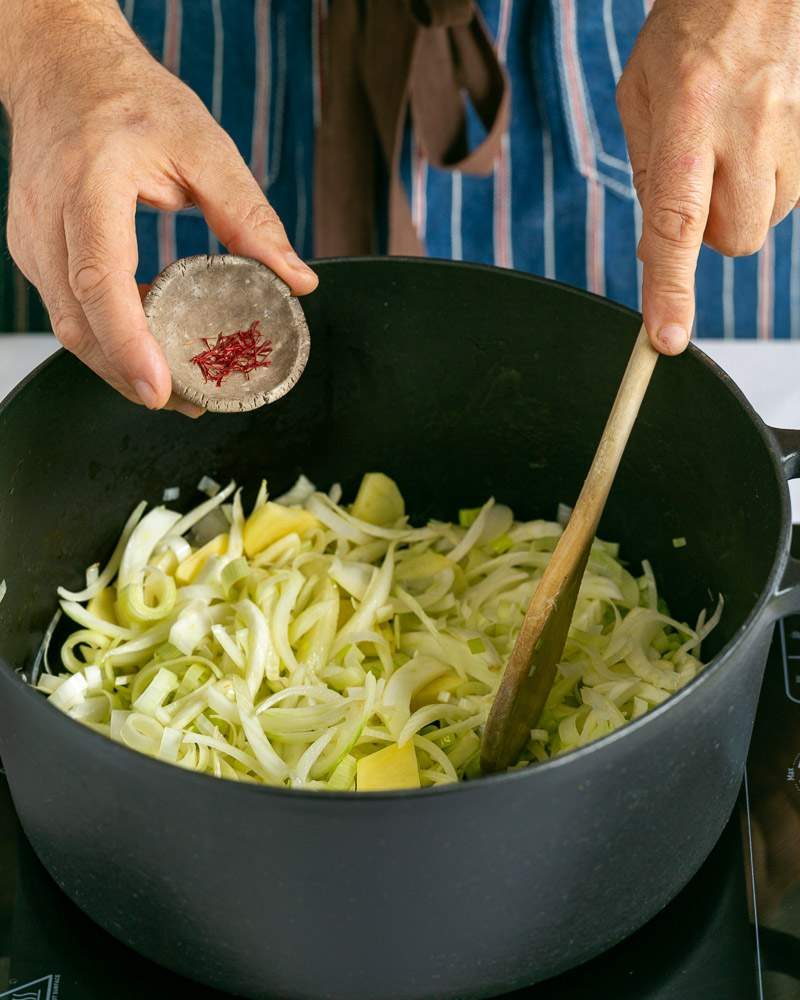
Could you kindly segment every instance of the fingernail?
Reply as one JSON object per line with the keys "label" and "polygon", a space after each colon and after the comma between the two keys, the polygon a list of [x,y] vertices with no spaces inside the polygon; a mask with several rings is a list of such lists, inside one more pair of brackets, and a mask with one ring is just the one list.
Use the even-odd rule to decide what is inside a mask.
{"label": "fingernail", "polygon": [[133,388],[137,396],[146,407],[150,409],[158,409],[158,397],[156,391],[149,383],[144,380],[135,380],[133,384]]}
{"label": "fingernail", "polygon": [[689,338],[686,330],[681,326],[677,324],[667,324],[659,330],[657,337],[658,343],[667,353],[674,354],[679,353],[687,346]]}
{"label": "fingernail", "polygon": [[287,264],[293,269],[310,274],[314,273],[310,267],[293,251],[289,251],[284,254]]}

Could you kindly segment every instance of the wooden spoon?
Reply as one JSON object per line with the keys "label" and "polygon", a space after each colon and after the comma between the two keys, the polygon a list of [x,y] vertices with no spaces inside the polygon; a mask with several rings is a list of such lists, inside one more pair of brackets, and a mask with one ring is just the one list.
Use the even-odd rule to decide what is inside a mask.
{"label": "wooden spoon", "polygon": [[532,597],[489,715],[482,739],[481,764],[485,773],[504,770],[516,761],[540,716],[550,691],[563,650],[590,550],[611,486],[651,377],[658,356],[643,325],[637,338],[610,414],[591,466],[571,515]]}

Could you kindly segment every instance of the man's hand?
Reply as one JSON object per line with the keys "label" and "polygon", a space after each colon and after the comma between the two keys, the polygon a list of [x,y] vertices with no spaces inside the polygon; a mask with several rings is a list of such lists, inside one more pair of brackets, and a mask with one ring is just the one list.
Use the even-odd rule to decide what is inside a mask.
{"label": "man's hand", "polygon": [[627,138],[635,185],[643,210],[643,232],[638,254],[643,262],[643,310],[645,323],[656,347],[666,354],[679,353],[686,346],[694,315],[694,274],[702,241],[729,256],[752,254],[763,245],[769,227],[781,221],[800,199],[800,1],[791,0],[656,0],[618,86],[618,105]]}
{"label": "man's hand", "polygon": [[0,7],[0,95],[12,121],[12,162],[7,233],[9,250],[22,271],[39,288],[59,341],[126,397],[154,409],[169,405],[195,415],[201,411],[171,396],[171,378],[164,356],[149,331],[135,280],[138,257],[134,220],[137,200],[171,212],[196,204],[219,239],[231,252],[259,259],[283,278],[297,295],[314,290],[318,278],[294,253],[282,225],[227,134],[215,122],[196,95],[149,55],[125,22],[115,0],[2,0]]}

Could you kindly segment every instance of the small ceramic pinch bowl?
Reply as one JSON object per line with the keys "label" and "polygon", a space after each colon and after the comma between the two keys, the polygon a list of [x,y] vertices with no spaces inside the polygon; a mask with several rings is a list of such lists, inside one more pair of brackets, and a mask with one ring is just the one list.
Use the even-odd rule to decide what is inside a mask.
{"label": "small ceramic pinch bowl", "polygon": [[[257,408],[281,398],[296,384],[306,365],[310,349],[309,332],[301,306],[284,281],[261,262],[233,255],[198,255],[177,260],[162,271],[152,285],[144,301],[144,310],[152,333],[163,349],[172,374],[174,392],[196,405],[215,412],[240,412]],[[234,371],[223,378],[220,385],[205,378],[201,367],[192,359],[215,344],[220,336],[247,330],[257,321],[262,340],[270,342],[269,365],[244,373]]]}

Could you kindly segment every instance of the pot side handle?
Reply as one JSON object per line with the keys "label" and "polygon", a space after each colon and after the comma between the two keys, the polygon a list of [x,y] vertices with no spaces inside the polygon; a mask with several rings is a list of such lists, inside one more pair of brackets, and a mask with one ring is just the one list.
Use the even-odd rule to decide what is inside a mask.
{"label": "pot side handle", "polygon": [[[794,613],[800,612],[800,560],[790,555],[787,561],[783,576],[771,602],[770,609],[775,619]],[[787,480],[800,478],[800,429],[769,428],[780,453],[784,474]]]}
{"label": "pot side handle", "polygon": [[787,480],[800,478],[800,430],[794,429],[769,428],[777,444],[781,457],[785,476]]}

